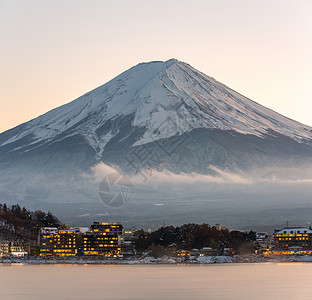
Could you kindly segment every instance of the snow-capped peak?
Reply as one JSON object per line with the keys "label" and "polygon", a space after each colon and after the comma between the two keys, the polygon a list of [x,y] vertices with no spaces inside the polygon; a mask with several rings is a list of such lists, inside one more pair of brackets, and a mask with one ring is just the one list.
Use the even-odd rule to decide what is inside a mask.
{"label": "snow-capped peak", "polygon": [[135,140],[133,145],[139,145],[160,139],[182,134],[198,128],[229,130],[251,135],[262,136],[272,130],[300,142],[312,139],[312,128],[287,118],[250,100],[210,77],[198,71],[189,65],[174,59],[163,62],[159,61],[139,64],[131,68],[105,84],[87,93],[75,100],[26,123],[22,130],[18,130],[11,135],[0,146],[7,145],[27,136],[32,136],[31,144],[42,143],[72,135],[82,134],[101,157],[106,145],[118,132],[118,126],[113,130],[109,129],[105,134],[100,135],[95,132],[110,120],[131,116],[131,128],[144,128],[144,133]]}

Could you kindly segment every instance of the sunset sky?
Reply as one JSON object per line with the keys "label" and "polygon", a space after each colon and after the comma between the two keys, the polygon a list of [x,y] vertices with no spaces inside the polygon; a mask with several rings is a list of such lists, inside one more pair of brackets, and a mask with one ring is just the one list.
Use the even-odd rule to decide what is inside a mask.
{"label": "sunset sky", "polygon": [[310,90],[312,83],[312,0],[289,1],[285,0],[263,1],[237,0],[200,1],[170,0],[147,1],[143,0],[121,0],[117,1],[94,0],[90,1],[70,0],[43,1],[39,0],[18,1],[12,0],[0,0],[0,105],[0,132],[4,131],[72,100],[94,88],[105,83],[128,68],[141,62],[174,58],[188,63],[199,70],[259,103],[298,121],[312,126],[312,94]]}

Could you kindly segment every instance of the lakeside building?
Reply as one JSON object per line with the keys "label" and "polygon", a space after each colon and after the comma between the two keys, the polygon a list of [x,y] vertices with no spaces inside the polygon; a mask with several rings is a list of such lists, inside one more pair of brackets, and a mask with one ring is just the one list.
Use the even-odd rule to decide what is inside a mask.
{"label": "lakeside building", "polygon": [[271,250],[272,254],[283,255],[299,254],[302,255],[312,255],[312,230],[305,227],[288,227],[280,230],[275,230],[273,237],[274,243],[274,247],[272,251]]}
{"label": "lakeside building", "polygon": [[203,247],[200,251],[200,256],[216,256],[218,254],[218,250],[211,247]]}
{"label": "lakeside building", "polygon": [[29,251],[28,253],[27,248],[28,246],[24,242],[18,241],[0,241],[0,257],[5,256],[13,256],[20,257],[29,255]]}
{"label": "lakeside building", "polygon": [[76,244],[77,234],[81,231],[78,229],[70,229],[68,230],[60,230],[55,234],[53,236],[53,255],[60,256],[73,256],[77,255],[77,242]]}
{"label": "lakeside building", "polygon": [[57,234],[58,230],[56,227],[44,227],[40,229],[39,237],[40,255],[41,256],[52,256],[53,254],[53,244],[54,246],[53,239],[55,234]]}
{"label": "lakeside building", "polygon": [[32,245],[28,244],[27,246],[26,244],[25,250],[28,254],[30,256],[39,256],[40,254],[40,246],[38,245]]}
{"label": "lakeside building", "polygon": [[8,241],[0,241],[0,256],[5,256],[9,254],[10,250],[10,242]]}
{"label": "lakeside building", "polygon": [[25,249],[26,247],[24,242],[18,242],[14,241],[10,243],[10,252],[12,253],[25,252]]}
{"label": "lakeside building", "polygon": [[90,228],[91,230],[83,235],[83,255],[93,255],[110,257],[112,256],[114,257],[121,256],[121,247],[123,243],[123,226],[119,223],[110,223],[94,222]]}
{"label": "lakeside building", "polygon": [[235,250],[233,248],[229,248],[227,247],[223,249],[223,255],[228,256],[234,255],[235,254]]}
{"label": "lakeside building", "polygon": [[256,235],[256,248],[255,253],[259,255],[260,255],[269,251],[272,247],[274,243],[272,243],[272,238],[270,234],[266,232],[257,232]]}
{"label": "lakeside building", "polygon": [[123,237],[122,250],[123,256],[131,256],[135,253],[134,240],[134,231],[132,230],[125,230],[124,233]]}
{"label": "lakeside building", "polygon": [[121,248],[123,244],[123,226],[118,223],[108,223],[94,222],[90,228],[80,227],[71,228],[66,230],[59,230],[53,227],[45,227],[40,230],[39,238],[40,256],[70,256],[83,255],[112,256],[116,257],[121,255]]}
{"label": "lakeside building", "polygon": [[182,249],[178,250],[176,252],[177,257],[189,257],[191,255],[191,251]]}

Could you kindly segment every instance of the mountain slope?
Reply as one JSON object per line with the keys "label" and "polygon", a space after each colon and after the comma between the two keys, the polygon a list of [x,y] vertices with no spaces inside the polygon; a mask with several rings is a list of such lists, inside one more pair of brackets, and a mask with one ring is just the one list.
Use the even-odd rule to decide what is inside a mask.
{"label": "mountain slope", "polygon": [[311,164],[312,158],[312,128],[283,116],[243,96],[185,63],[172,59],[165,62],[142,63],[130,69],[103,85],[67,104],[52,110],[45,114],[5,132],[0,135],[0,198],[7,203],[18,201],[35,209],[43,203],[98,203],[97,186],[88,179],[92,167],[101,162],[116,166],[129,175],[140,174],[146,180],[146,170],[167,170],[176,173],[216,174],[212,166],[240,174],[259,167],[272,166],[280,167]]}
{"label": "mountain slope", "polygon": [[[260,105],[239,94],[211,78],[197,71],[189,65],[172,59],[166,62],[156,62],[139,64],[100,87],[67,104],[53,110],[14,129],[0,135],[0,146],[15,150],[23,151],[26,146],[27,151],[38,144],[42,145],[54,141],[58,141],[70,136],[80,134],[85,137],[100,158],[107,144],[120,133],[120,124],[131,120],[131,129],[140,130],[140,134],[135,138],[132,145],[140,145],[164,138],[168,138],[185,133],[198,128],[228,130],[262,137],[273,131],[291,138],[297,142],[311,144],[312,134],[312,128],[298,123]],[[168,124],[163,129],[161,125],[169,119],[173,122]],[[134,131],[128,130],[127,134],[123,134],[124,139]]]}

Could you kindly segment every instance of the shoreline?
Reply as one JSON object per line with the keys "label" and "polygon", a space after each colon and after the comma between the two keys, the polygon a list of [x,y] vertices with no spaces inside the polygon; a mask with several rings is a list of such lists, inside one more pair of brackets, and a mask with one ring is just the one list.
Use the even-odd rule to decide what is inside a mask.
{"label": "shoreline", "polygon": [[193,265],[222,264],[251,263],[266,263],[270,262],[274,263],[307,262],[305,263],[312,262],[312,256],[285,256],[263,257],[255,255],[239,255],[235,256],[214,256],[200,257],[192,259],[164,257],[158,258],[147,257],[137,258],[107,258],[103,259],[81,258],[53,258],[45,259],[32,257],[34,258],[0,258],[0,264],[8,265],[15,264],[21,264],[44,265],[48,264],[55,265],[169,265],[178,265],[182,264]]}

